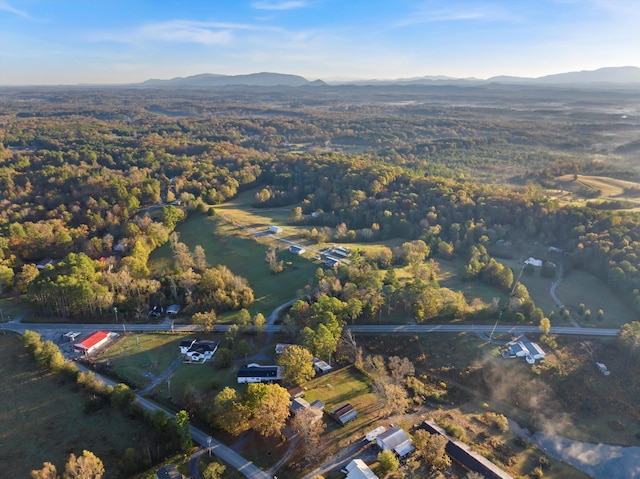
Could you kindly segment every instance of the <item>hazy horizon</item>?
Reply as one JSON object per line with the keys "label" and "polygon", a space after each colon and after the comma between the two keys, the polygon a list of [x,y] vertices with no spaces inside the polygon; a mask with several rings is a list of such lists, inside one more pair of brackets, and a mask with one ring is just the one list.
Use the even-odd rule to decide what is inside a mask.
{"label": "hazy horizon", "polygon": [[362,79],[401,79],[431,76],[484,79],[500,75],[528,77],[612,67],[636,65],[640,56],[640,7],[624,0],[542,0],[535,2],[444,0],[353,1],[323,0],[245,0],[234,2],[192,2],[187,5],[167,0],[110,1],[0,0],[0,85],[111,84],[141,82],[151,78],[166,79],[205,73],[232,75],[266,72],[293,74],[312,80]]}

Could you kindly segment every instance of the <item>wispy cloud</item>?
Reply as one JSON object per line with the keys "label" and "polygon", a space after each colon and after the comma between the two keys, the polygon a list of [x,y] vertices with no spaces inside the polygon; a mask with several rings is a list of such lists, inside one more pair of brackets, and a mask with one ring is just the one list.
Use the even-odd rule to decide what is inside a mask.
{"label": "wispy cloud", "polygon": [[32,19],[32,17],[26,12],[22,10],[16,8],[12,6],[5,0],[0,0],[0,11],[8,12],[26,19]]}
{"label": "wispy cloud", "polygon": [[226,44],[232,42],[234,31],[242,30],[264,30],[269,28],[245,24],[218,22],[206,22],[176,19],[164,22],[149,23],[128,31],[114,31],[92,32],[88,39],[95,41],[109,41],[127,43],[140,43],[150,41],[162,41],[178,43],[193,43],[205,45]]}
{"label": "wispy cloud", "polygon": [[304,0],[264,0],[260,0],[252,3],[252,7],[256,9],[267,10],[288,10],[298,8],[302,8],[308,6],[308,2]]}
{"label": "wispy cloud", "polygon": [[144,25],[139,31],[142,37],[147,39],[156,40],[177,42],[196,43],[208,45],[217,44],[224,44],[231,41],[232,34],[229,26],[223,26],[219,24],[191,21],[177,20],[173,21]]}
{"label": "wispy cloud", "polygon": [[513,21],[517,19],[513,14],[501,8],[493,7],[489,5],[475,6],[466,6],[454,8],[439,8],[429,3],[422,5],[409,15],[395,23],[395,26],[406,26],[426,23],[445,22],[476,21],[492,22],[497,21]]}

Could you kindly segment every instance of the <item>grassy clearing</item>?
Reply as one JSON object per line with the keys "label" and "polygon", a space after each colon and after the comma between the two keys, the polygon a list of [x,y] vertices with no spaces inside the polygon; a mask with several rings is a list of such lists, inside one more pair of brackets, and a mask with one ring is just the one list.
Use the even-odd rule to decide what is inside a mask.
{"label": "grassy clearing", "polygon": [[133,388],[140,388],[147,384],[152,377],[164,371],[179,355],[179,344],[187,335],[173,334],[142,334],[132,333],[123,337],[117,342],[96,357],[96,361],[105,364],[110,364],[109,369],[119,380],[124,381]]}
{"label": "grassy clearing", "polygon": [[598,176],[579,175],[577,179],[574,179],[574,175],[568,174],[556,178],[557,185],[557,189],[549,191],[550,195],[560,200],[561,202],[581,205],[585,205],[588,200],[577,194],[580,189],[600,193],[594,200],[618,200],[628,202],[637,205],[629,210],[636,210],[640,209],[640,198],[636,195],[625,193],[625,189],[635,189],[640,188],[640,183],[628,181],[613,178]]}
{"label": "grassy clearing", "polygon": [[4,298],[0,300],[0,311],[2,312],[0,316],[0,322],[7,322],[17,318],[23,315],[30,315],[30,310],[27,304],[23,302],[18,298]]}
{"label": "grassy clearing", "polygon": [[44,461],[53,462],[61,471],[71,452],[80,455],[83,449],[93,451],[104,463],[107,471],[105,477],[115,477],[116,462],[123,456],[126,447],[139,447],[150,434],[142,423],[130,420],[125,416],[106,407],[93,414],[85,414],[85,404],[88,397],[78,390],[78,386],[66,380],[60,375],[43,372],[23,349],[17,336],[11,335],[0,335],[0,370],[3,380],[0,385],[0,462],[3,477],[29,477],[30,471],[41,467]]}
{"label": "grassy clearing", "polygon": [[490,304],[493,298],[505,299],[506,295],[498,289],[479,280],[465,281],[461,279],[459,274],[465,264],[462,260],[453,260],[449,261],[439,261],[439,267],[438,280],[441,287],[448,288],[454,291],[462,291],[468,303],[471,303],[474,299],[478,298],[486,304]]}
{"label": "grassy clearing", "polygon": [[[531,298],[537,306],[541,308],[547,316],[552,311],[558,309],[553,300],[550,294],[550,289],[554,279],[540,276],[540,268],[535,267],[533,273],[523,272],[520,278],[520,282],[528,289]],[[518,276],[523,264],[522,260],[518,259],[502,259],[498,260],[510,268],[514,271],[514,280]]]}
{"label": "grassy clearing", "polygon": [[[592,274],[579,270],[571,270],[566,273],[556,291],[558,296],[572,313],[572,315],[583,327],[617,328],[624,324],[637,319],[633,313],[607,285]],[[581,302],[591,311],[591,319],[587,321],[576,313]],[[600,308],[604,313],[604,321],[597,321],[597,313]]]}
{"label": "grassy clearing", "polygon": [[[212,218],[201,214],[192,216],[177,228],[182,241],[192,249],[199,244],[205,249],[208,262],[213,265],[223,264],[229,267],[234,273],[246,278],[253,289],[256,301],[249,310],[253,313],[262,312],[267,316],[277,306],[295,297],[298,291],[303,290],[313,276],[318,266],[304,259],[284,251],[280,252],[279,258],[288,263],[284,272],[274,277],[265,261],[265,256],[268,246],[247,235],[246,231],[242,228],[226,222],[219,218]],[[169,267],[171,255],[169,244],[165,244],[151,254],[150,265],[153,272],[157,273]]]}

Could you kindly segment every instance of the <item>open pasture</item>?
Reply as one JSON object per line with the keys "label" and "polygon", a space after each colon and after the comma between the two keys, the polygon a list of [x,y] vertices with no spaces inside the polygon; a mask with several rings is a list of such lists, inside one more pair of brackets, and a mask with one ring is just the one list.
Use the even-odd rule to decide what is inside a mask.
{"label": "open pasture", "polygon": [[[178,226],[176,230],[180,235],[180,240],[192,249],[199,244],[205,249],[207,260],[210,265],[226,265],[233,273],[246,278],[254,291],[255,303],[249,308],[253,315],[261,311],[266,317],[279,305],[295,297],[298,291],[304,289],[316,271],[318,265],[282,250],[277,257],[288,263],[282,273],[274,276],[265,260],[267,246],[248,235],[245,229],[218,218],[195,214]],[[172,260],[170,246],[166,244],[152,253],[150,260],[150,269],[157,271],[169,267]]]}
{"label": "open pasture", "polygon": [[115,374],[118,379],[125,382],[134,389],[143,387],[155,376],[163,372],[179,355],[179,344],[187,336],[180,334],[145,334],[133,333],[122,337],[119,341],[97,356],[96,361],[108,366],[108,370]]}
{"label": "open pasture", "polygon": [[[640,209],[640,183],[613,178],[600,176],[579,175],[576,179],[572,174],[567,174],[556,178],[557,186],[557,190],[552,191],[551,194],[563,202],[568,203],[580,204],[584,205],[588,201],[612,201],[616,200],[631,204],[636,206],[624,209],[635,210]],[[591,199],[587,200],[580,192],[588,192],[594,195]]]}
{"label": "open pasture", "polygon": [[75,383],[58,374],[51,374],[40,369],[21,346],[19,336],[0,334],[0,372],[3,378],[0,388],[0,468],[3,477],[28,478],[31,470],[42,468],[43,461],[53,462],[61,472],[71,452],[80,455],[84,449],[92,451],[104,462],[106,470],[106,477],[115,477],[117,461],[123,457],[125,448],[140,447],[151,434],[142,423],[128,419],[126,415],[113,411],[108,405],[93,413],[86,413],[86,403],[89,397],[80,391]]}
{"label": "open pasture", "polygon": [[[587,327],[608,328],[617,328],[624,324],[638,319],[616,294],[610,289],[608,285],[595,276],[582,270],[571,270],[565,274],[556,291],[558,296],[571,312],[573,317],[583,326]],[[578,308],[581,303],[591,311],[591,320],[586,320],[578,314]],[[601,322],[597,320],[598,309],[603,309],[604,318]]]}

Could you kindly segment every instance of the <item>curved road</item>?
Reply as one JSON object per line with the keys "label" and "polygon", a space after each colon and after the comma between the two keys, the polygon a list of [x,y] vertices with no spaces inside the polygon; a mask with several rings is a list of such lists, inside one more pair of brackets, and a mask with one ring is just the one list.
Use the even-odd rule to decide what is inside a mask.
{"label": "curved road", "polygon": [[[562,264],[558,264],[558,276],[556,280],[552,284],[550,290],[550,294],[555,303],[559,308],[564,306],[562,302],[558,297],[556,293],[556,289],[562,280],[562,272],[563,274]],[[572,323],[574,327],[579,328],[581,327],[579,323],[574,319],[570,313],[567,319]]]}

